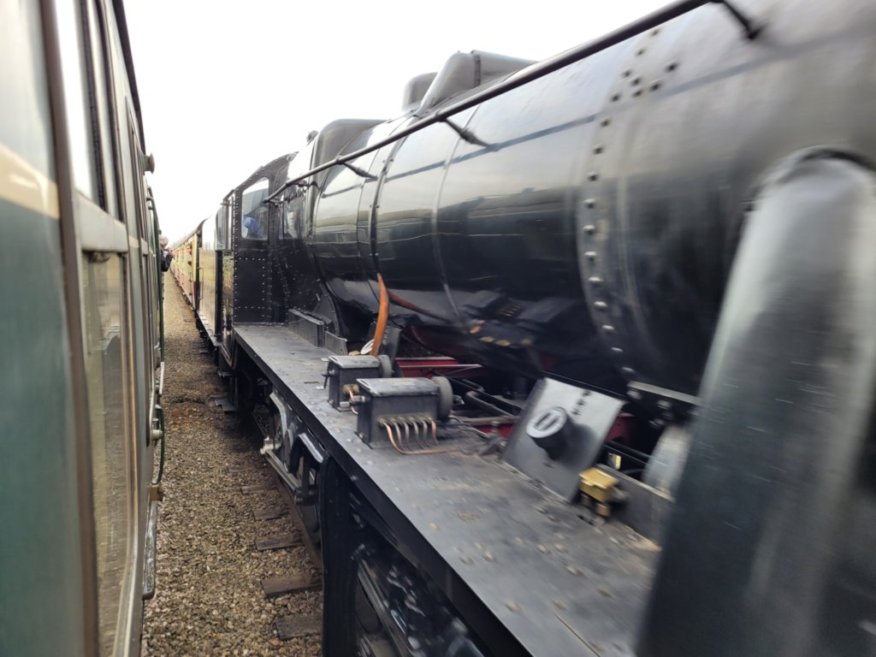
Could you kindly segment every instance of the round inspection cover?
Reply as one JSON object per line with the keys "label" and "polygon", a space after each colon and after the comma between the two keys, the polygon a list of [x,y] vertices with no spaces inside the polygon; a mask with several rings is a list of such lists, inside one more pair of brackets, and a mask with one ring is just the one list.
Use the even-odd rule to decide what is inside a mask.
{"label": "round inspection cover", "polygon": [[541,448],[545,450],[552,459],[558,458],[565,448],[569,431],[570,420],[567,412],[564,408],[557,406],[549,409],[536,416],[528,424],[526,430],[529,437]]}

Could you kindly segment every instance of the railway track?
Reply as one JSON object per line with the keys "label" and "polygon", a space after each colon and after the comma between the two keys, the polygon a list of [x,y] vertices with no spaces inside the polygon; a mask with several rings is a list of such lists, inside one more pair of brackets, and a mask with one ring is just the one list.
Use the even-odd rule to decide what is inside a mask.
{"label": "railway track", "polygon": [[258,427],[216,405],[222,393],[212,360],[204,351],[190,314],[175,285],[166,286],[168,366],[166,382],[167,454],[163,484],[165,499],[159,523],[156,596],[146,604],[142,654],[152,657],[202,654],[235,656],[258,655],[313,657],[320,654],[322,599],[319,561],[287,487],[259,453]]}

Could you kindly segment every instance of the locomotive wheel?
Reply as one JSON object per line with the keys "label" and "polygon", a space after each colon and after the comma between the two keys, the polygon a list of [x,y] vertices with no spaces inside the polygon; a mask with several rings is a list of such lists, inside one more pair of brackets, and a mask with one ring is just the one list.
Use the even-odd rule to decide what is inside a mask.
{"label": "locomotive wheel", "polygon": [[363,576],[361,556],[366,551],[367,533],[353,510],[351,489],[339,467],[329,461],[323,471],[323,498],[327,502],[321,505],[321,518],[326,531],[326,540],[323,546],[324,568],[324,605],[323,656],[328,657],[404,657],[408,652],[398,652],[374,604],[375,590],[365,591],[371,582],[370,578]]}
{"label": "locomotive wheel", "polygon": [[322,500],[320,516],[324,530],[323,556],[324,566],[324,614],[323,653],[325,657],[417,657],[423,655],[438,657],[484,657],[484,652],[476,645],[463,621],[456,614],[442,593],[396,550],[377,528],[385,525],[367,503],[359,498],[353,486],[333,461],[328,461],[322,471]]}
{"label": "locomotive wheel", "polygon": [[320,514],[321,525],[324,529],[326,538],[322,545],[323,555],[324,597],[323,632],[323,657],[348,657],[356,654],[356,617],[354,604],[357,586],[357,563],[350,557],[356,548],[357,532],[351,511],[345,478],[339,467],[332,461],[328,461],[323,468]]}
{"label": "locomotive wheel", "polygon": [[318,466],[308,452],[299,458],[295,475],[300,482],[301,488],[298,495],[299,499],[297,505],[298,511],[303,525],[311,543],[317,550],[321,544],[321,539],[319,509],[319,495],[320,487]]}

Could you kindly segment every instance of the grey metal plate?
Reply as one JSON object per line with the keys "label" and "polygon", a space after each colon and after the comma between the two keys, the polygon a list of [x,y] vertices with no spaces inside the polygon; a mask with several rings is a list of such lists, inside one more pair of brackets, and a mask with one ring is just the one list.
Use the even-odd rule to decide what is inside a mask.
{"label": "grey metal plate", "polygon": [[[283,326],[250,325],[237,327],[239,341],[280,392],[309,423],[317,421],[326,429],[319,437],[336,460],[356,479],[361,492],[397,533],[403,533],[413,552],[405,555],[427,571],[450,598],[469,592],[496,617],[478,613],[466,618],[476,633],[488,633],[497,619],[529,653],[535,656],[575,655],[632,656],[635,635],[648,593],[658,553],[657,545],[619,524],[592,525],[582,518],[582,508],[566,504],[503,463],[460,453],[407,457],[398,454],[387,444],[364,445],[355,434],[355,417],[330,407],[321,385],[327,352],[304,342]],[[462,582],[446,577],[447,570]]]}
{"label": "grey metal plate", "polygon": [[[515,426],[503,456],[509,464],[570,502],[577,497],[580,473],[593,465],[604,441],[623,405],[621,400],[550,379],[544,379],[537,384],[527,403],[526,409]],[[527,425],[550,408],[562,408],[567,412],[572,434],[565,451],[554,460],[527,435]]]}
{"label": "grey metal plate", "polygon": [[430,380],[421,378],[373,378],[371,379],[359,379],[358,383],[361,389],[373,397],[385,397],[438,395],[438,386]]}
{"label": "grey metal plate", "polygon": [[337,355],[329,356],[329,362],[334,364],[341,369],[355,369],[380,368],[380,360],[374,356],[361,355],[357,356]]}

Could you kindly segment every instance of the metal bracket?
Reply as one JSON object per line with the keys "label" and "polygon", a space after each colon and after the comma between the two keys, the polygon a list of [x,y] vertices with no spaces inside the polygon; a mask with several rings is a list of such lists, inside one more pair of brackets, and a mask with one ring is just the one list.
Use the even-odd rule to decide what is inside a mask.
{"label": "metal bracket", "polygon": [[714,3],[723,5],[737,22],[742,26],[746,39],[753,40],[763,31],[765,24],[759,22],[747,16],[729,0],[712,0]]}
{"label": "metal bracket", "polygon": [[354,165],[349,162],[344,161],[340,164],[345,167],[351,171],[359,176],[369,180],[376,180],[378,177]]}
{"label": "metal bracket", "polygon": [[481,140],[470,131],[458,125],[447,117],[445,117],[440,120],[451,128],[464,140],[469,143],[479,145],[489,149],[493,146]]}

